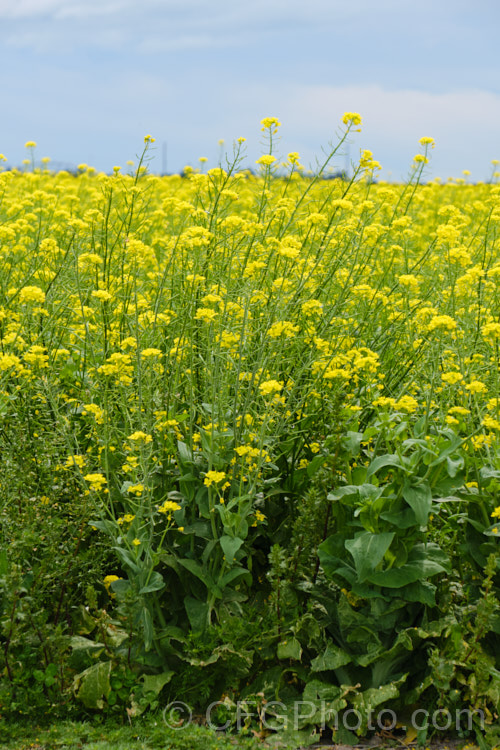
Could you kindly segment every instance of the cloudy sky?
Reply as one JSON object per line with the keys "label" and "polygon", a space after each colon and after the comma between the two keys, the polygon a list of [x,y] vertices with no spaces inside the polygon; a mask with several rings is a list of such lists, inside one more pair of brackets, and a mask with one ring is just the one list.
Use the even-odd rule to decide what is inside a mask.
{"label": "cloudy sky", "polygon": [[37,141],[36,157],[51,156],[53,164],[69,166],[84,162],[106,172],[135,158],[147,133],[156,138],[152,171],[179,171],[186,164],[197,165],[199,156],[207,156],[209,165],[215,165],[220,155],[219,139],[224,139],[226,149],[240,136],[247,137],[247,165],[251,165],[263,150],[259,121],[266,116],[278,116],[282,123],[278,155],[298,150],[305,165],[312,165],[336,138],[343,111],[357,111],[363,115],[363,128],[337,163],[340,168],[359,155],[359,148],[369,148],[384,167],[383,176],[398,180],[406,177],[420,137],[428,134],[436,139],[429,176],[459,177],[466,168],[474,181],[490,178],[492,159],[500,158],[500,58],[498,51],[500,0],[259,0],[43,0],[0,0],[0,67],[2,114],[0,122],[0,150],[12,164],[20,164],[25,155],[24,142]]}

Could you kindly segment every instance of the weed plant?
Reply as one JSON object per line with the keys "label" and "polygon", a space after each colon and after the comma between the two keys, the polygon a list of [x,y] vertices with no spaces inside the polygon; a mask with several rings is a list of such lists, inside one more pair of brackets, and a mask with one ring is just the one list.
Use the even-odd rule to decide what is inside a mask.
{"label": "weed plant", "polygon": [[303,721],[305,730],[318,725],[321,710],[331,730],[336,716],[352,707],[361,715],[359,733],[367,732],[370,712],[388,704],[404,714],[419,706],[481,710],[492,728],[499,716],[499,489],[500,187],[495,183],[421,181],[434,139],[423,137],[406,185],[376,182],[379,163],[365,150],[349,179],[325,180],[337,155],[362,122],[358,113],[345,113],[339,138],[314,175],[306,175],[295,152],[282,164],[275,155],[280,123],[273,117],[261,121],[267,144],[256,175],[244,169],[245,139],[239,138],[225,166],[161,178],[147,173],[151,135],[134,170],[104,175],[82,164],[76,175],[36,166],[31,142],[32,167],[0,173],[1,620],[2,702],[9,712],[127,712],[132,717],[175,698],[201,705],[225,695],[229,707],[241,696],[316,701],[319,713]]}

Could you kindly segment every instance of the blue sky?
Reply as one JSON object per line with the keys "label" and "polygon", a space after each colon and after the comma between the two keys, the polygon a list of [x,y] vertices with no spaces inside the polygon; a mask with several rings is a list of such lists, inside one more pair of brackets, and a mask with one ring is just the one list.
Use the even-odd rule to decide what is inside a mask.
{"label": "blue sky", "polygon": [[168,171],[179,171],[186,164],[197,165],[199,156],[207,156],[209,166],[215,165],[220,155],[219,138],[229,150],[236,137],[247,137],[247,163],[250,167],[263,150],[259,121],[266,116],[277,116],[282,123],[278,154],[299,151],[303,163],[311,166],[336,139],[343,111],[357,111],[363,115],[363,131],[352,139],[349,152],[335,164],[343,169],[348,158],[356,159],[360,148],[370,148],[383,167],[382,177],[404,180],[422,135],[432,135],[436,141],[428,176],[457,177],[467,168],[473,180],[489,179],[492,159],[500,158],[500,59],[498,54],[499,0],[245,0],[0,0],[0,77],[2,109],[0,148],[11,164],[20,164],[25,155],[24,142],[37,141],[36,157],[50,156],[55,165],[75,165],[84,162],[106,172],[136,157],[148,132],[156,138],[152,171],[161,171],[165,149]]}

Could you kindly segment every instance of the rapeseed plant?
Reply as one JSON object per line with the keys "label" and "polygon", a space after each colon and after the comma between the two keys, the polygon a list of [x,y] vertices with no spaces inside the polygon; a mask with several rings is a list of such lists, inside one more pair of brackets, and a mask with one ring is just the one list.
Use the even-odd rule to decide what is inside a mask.
{"label": "rapeseed plant", "polygon": [[[431,466],[442,433],[458,447],[450,472],[463,472],[461,515],[477,499],[478,514],[470,521],[491,539],[498,534],[499,509],[494,499],[500,463],[499,355],[500,188],[496,183],[421,182],[435,139],[423,137],[406,186],[374,181],[381,165],[364,149],[351,179],[323,180],[343,143],[362,125],[359,113],[346,112],[341,137],[315,175],[305,175],[295,151],[282,168],[275,150],[280,123],[276,116],[262,119],[266,152],[257,161],[258,175],[241,169],[245,138],[236,140],[233,160],[203,172],[187,168],[184,174],[160,177],[147,173],[148,151],[155,138],[147,134],[139,164],[106,176],[81,163],[76,175],[35,167],[33,142],[28,142],[31,170],[0,172],[0,407],[8,431],[23,425],[30,460],[50,445],[51,471],[38,469],[39,495],[46,497],[69,482],[90,507],[88,523],[117,556],[102,592],[116,592],[115,605],[134,591],[132,626],[143,638],[138,660],[153,648],[160,664],[170,657],[162,629],[188,621],[197,633],[216,621],[220,609],[235,612],[252,586],[251,573],[261,554],[294,520],[309,476],[334,462],[331,436],[365,434],[365,464],[349,461],[334,480],[362,471],[393,438],[401,455],[409,448],[413,428],[428,446],[424,459]],[[433,534],[459,522],[444,511],[433,518]],[[168,606],[162,592],[178,587],[181,592]],[[486,462],[493,474],[480,473]]]}

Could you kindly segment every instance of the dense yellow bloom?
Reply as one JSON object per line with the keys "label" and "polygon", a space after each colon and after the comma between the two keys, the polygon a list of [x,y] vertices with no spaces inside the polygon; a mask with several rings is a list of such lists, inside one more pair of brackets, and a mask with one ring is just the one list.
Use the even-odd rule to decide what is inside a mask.
{"label": "dense yellow bloom", "polygon": [[8,354],[0,354],[0,371],[5,371],[20,365],[20,359],[16,355]]}
{"label": "dense yellow bloom", "polygon": [[153,439],[152,436],[142,431],[136,431],[130,435],[129,435],[127,439],[133,442],[139,442],[145,444],[151,443]]}
{"label": "dense yellow bloom", "polygon": [[500,323],[496,322],[492,322],[482,326],[481,331],[482,335],[485,339],[490,340],[497,341],[500,337]]}
{"label": "dense yellow bloom", "polygon": [[204,484],[208,487],[219,484],[225,480],[226,476],[225,472],[219,471],[211,470],[206,473],[204,480]]}
{"label": "dense yellow bloom", "polygon": [[299,332],[299,327],[289,321],[279,321],[271,326],[268,331],[268,336],[272,338],[277,338],[282,337],[289,338],[294,336]]}
{"label": "dense yellow bloom", "polygon": [[270,154],[265,154],[267,155],[263,155],[256,160],[256,164],[266,166],[270,166],[276,162],[276,157]]}
{"label": "dense yellow bloom", "polygon": [[474,380],[464,386],[465,389],[472,393],[483,394],[487,392],[487,387],[482,381]]}
{"label": "dense yellow bloom", "polygon": [[84,476],[84,478],[89,484],[92,490],[99,491],[103,489],[107,483],[106,478],[102,474],[96,473],[91,473]]}
{"label": "dense yellow bloom", "polygon": [[271,395],[279,392],[283,389],[283,384],[275,380],[272,379],[259,384],[259,389],[262,395]]}
{"label": "dense yellow bloom", "polygon": [[127,492],[134,495],[139,496],[143,493],[144,489],[144,485],[140,483],[134,485],[132,485],[128,487]]}
{"label": "dense yellow bloom", "polygon": [[48,355],[44,352],[46,352],[46,347],[38,345],[32,345],[28,351],[24,355],[24,361],[34,367],[39,368],[48,368]]}
{"label": "dense yellow bloom", "polygon": [[42,289],[36,286],[26,286],[20,290],[19,297],[21,304],[28,302],[35,302],[41,304],[45,303],[45,294]]}
{"label": "dense yellow bloom", "polygon": [[85,457],[82,455],[72,455],[67,457],[66,461],[65,466],[69,468],[73,467],[77,467],[80,469],[84,467],[86,462],[85,461]]}
{"label": "dense yellow bloom", "polygon": [[173,501],[167,500],[158,508],[158,512],[165,514],[169,514],[173,512],[181,509],[181,507],[177,502]]}
{"label": "dense yellow bloom", "polygon": [[90,403],[83,406],[82,414],[85,416],[90,414],[93,415],[95,420],[97,424],[103,424],[104,420],[104,415],[105,417],[104,411],[98,404]]}
{"label": "dense yellow bloom", "polygon": [[489,416],[484,416],[486,417],[483,417],[482,423],[487,429],[494,430],[500,430],[500,421],[497,420]]}
{"label": "dense yellow bloom", "polygon": [[268,117],[261,120],[262,132],[270,128],[275,129],[274,132],[276,132],[276,130],[282,123],[275,117]]}
{"label": "dense yellow bloom", "polygon": [[202,322],[208,323],[212,322],[217,316],[217,311],[210,308],[198,308],[195,314],[194,319],[204,321]]}
{"label": "dense yellow bloom", "polygon": [[450,372],[442,373],[441,378],[444,383],[451,385],[455,384],[464,380],[463,376],[460,372],[452,371]]}
{"label": "dense yellow bloom", "polygon": [[394,406],[396,409],[405,411],[409,413],[412,413],[418,409],[418,401],[411,396],[406,395],[397,400]]}
{"label": "dense yellow bloom", "polygon": [[342,118],[342,122],[348,126],[353,125],[360,125],[362,121],[361,115],[359,113],[351,112],[345,112]]}
{"label": "dense yellow bloom", "polygon": [[445,314],[443,315],[439,315],[433,316],[427,326],[427,331],[432,332],[437,330],[450,331],[454,331],[457,327],[457,322],[450,316]]}

